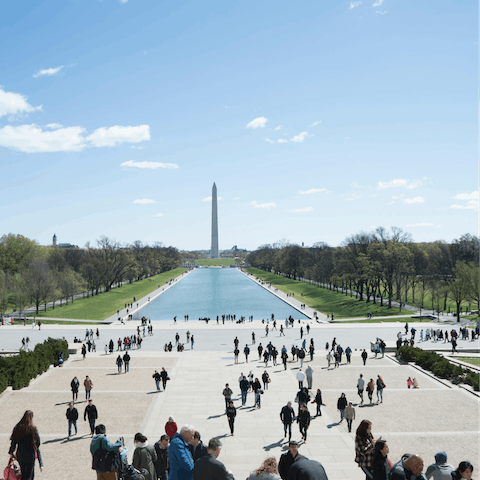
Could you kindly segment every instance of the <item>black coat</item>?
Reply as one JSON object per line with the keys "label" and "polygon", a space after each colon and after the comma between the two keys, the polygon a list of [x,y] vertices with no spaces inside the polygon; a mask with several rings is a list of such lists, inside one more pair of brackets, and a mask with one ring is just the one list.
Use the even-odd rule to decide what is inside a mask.
{"label": "black coat", "polygon": [[74,406],[72,409],[68,408],[66,412],[66,418],[70,421],[76,421],[78,418],[78,411]]}
{"label": "black coat", "polygon": [[193,480],[234,480],[233,474],[228,473],[223,463],[217,460],[213,454],[207,452],[207,454],[195,462],[193,473]]}
{"label": "black coat", "polygon": [[328,478],[324,468],[319,462],[305,458],[306,457],[298,458],[290,468],[288,474],[288,480],[328,480]]}
{"label": "black coat", "polygon": [[280,413],[280,417],[283,423],[288,425],[288,424],[292,423],[295,419],[295,414],[293,408],[287,405],[282,408],[282,409]]}
{"label": "black coat", "polygon": [[346,397],[340,397],[337,402],[337,406],[338,410],[344,410],[348,404]]}
{"label": "black coat", "polygon": [[165,473],[169,471],[169,452],[168,454],[169,447],[163,450],[160,446],[160,442],[156,442],[154,445],[154,448],[157,455],[157,459],[154,463],[156,472],[158,478],[165,476]]}
{"label": "black coat", "polygon": [[92,404],[91,406],[89,405],[86,406],[84,413],[84,421],[88,417],[89,420],[97,419],[98,417],[98,413],[96,408],[95,405]]}
{"label": "black coat", "polygon": [[300,409],[300,411],[298,415],[298,419],[297,419],[299,424],[309,426],[311,417],[309,411]]}

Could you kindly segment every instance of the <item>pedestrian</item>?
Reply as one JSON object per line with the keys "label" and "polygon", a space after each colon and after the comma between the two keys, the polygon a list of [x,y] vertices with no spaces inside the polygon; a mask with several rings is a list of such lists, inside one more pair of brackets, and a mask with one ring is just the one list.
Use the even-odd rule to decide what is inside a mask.
{"label": "pedestrian", "polygon": [[344,418],[345,411],[345,407],[346,409],[348,403],[344,392],[343,392],[337,401],[337,409],[339,410],[340,414],[340,422],[342,422]]}
{"label": "pedestrian", "polygon": [[370,399],[370,404],[372,404],[373,393],[375,388],[375,385],[373,379],[370,379],[370,380],[367,385],[366,390],[368,395],[369,401]]}
{"label": "pedestrian", "polygon": [[355,461],[364,472],[366,475],[366,480],[372,480],[372,475],[373,462],[375,447],[375,441],[371,431],[371,422],[367,420],[362,420],[356,431],[355,444]]}
{"label": "pedestrian", "polygon": [[162,370],[160,374],[162,381],[163,389],[166,390],[167,381],[170,380],[170,377],[169,377],[167,372],[165,368],[163,367],[162,366]]}
{"label": "pedestrian", "polygon": [[302,347],[298,352],[298,357],[300,360],[300,367],[303,368],[303,364],[306,354],[304,348]]}
{"label": "pedestrian", "polygon": [[85,344],[83,344],[81,349],[82,357],[83,355],[83,360],[85,360],[87,351]]}
{"label": "pedestrian", "polygon": [[261,394],[264,392],[262,391],[260,382],[258,378],[255,378],[255,380],[252,385],[252,389],[255,394],[255,406],[260,409],[261,407]]}
{"label": "pedestrian", "polygon": [[[378,439],[375,443],[375,451],[374,455],[372,472],[373,474],[373,480],[388,480],[389,466],[389,462],[387,456],[389,452],[389,448],[386,440]],[[434,480],[439,480],[446,477],[441,476]]]}
{"label": "pedestrian", "polygon": [[230,429],[231,434],[233,437],[234,433],[234,425],[236,414],[236,409],[232,400],[230,400],[226,410],[226,414],[228,419],[228,422]]}
{"label": "pedestrian", "polygon": [[379,403],[383,403],[383,389],[385,388],[385,384],[382,377],[379,374],[376,381],[377,389],[377,404]]}
{"label": "pedestrian", "polygon": [[40,452],[40,439],[38,431],[36,427],[33,423],[33,412],[30,410],[26,410],[20,421],[16,425],[13,430],[10,438],[11,444],[8,452],[10,456],[10,463],[15,457],[20,464],[21,478],[25,480],[33,480],[34,476],[35,459],[37,455],[38,457],[41,472],[43,468],[43,464]]}
{"label": "pedestrian", "polygon": [[363,351],[361,355],[363,361],[363,365],[366,365],[366,361],[368,357],[368,355],[365,349],[363,349]]}
{"label": "pedestrian", "polygon": [[177,433],[178,428],[173,416],[169,416],[168,420],[165,425],[165,431],[168,436],[172,439],[174,438],[176,433]]}
{"label": "pedestrian", "polygon": [[169,447],[170,437],[164,433],[160,438],[154,445],[155,452],[157,456],[157,460],[154,462],[155,466],[156,474],[158,480],[168,480],[169,462]]}
{"label": "pedestrian", "polygon": [[250,352],[250,349],[246,343],[244,350],[245,358],[246,359],[246,363],[248,363],[248,356]]}
{"label": "pedestrian", "polygon": [[[135,448],[133,455],[132,464],[137,470],[142,470],[143,475],[145,480],[157,480],[155,465],[157,459],[157,455],[153,446],[148,444],[147,437],[140,433],[136,433],[134,438]],[[146,469],[148,473],[144,473]]]}
{"label": "pedestrian", "polygon": [[268,385],[271,381],[266,369],[262,375],[262,383],[263,381],[264,390],[266,390],[268,389]]}
{"label": "pedestrian", "polygon": [[152,376],[153,379],[155,380],[156,386],[157,391],[161,391],[160,386],[161,376],[157,370],[155,370],[155,372]]}
{"label": "pedestrian", "polygon": [[321,390],[318,388],[315,396],[311,403],[316,403],[316,416],[322,416],[321,410],[321,406],[323,405],[322,401],[322,397]]}
{"label": "pedestrian", "polygon": [[257,359],[261,360],[263,349],[263,345],[262,347],[261,341],[258,347],[257,348],[257,352],[258,350],[259,358]]}
{"label": "pedestrian", "polygon": [[326,358],[328,363],[328,368],[330,367],[332,359],[332,355],[331,351],[328,351],[327,356],[326,354]]}
{"label": "pedestrian", "polygon": [[310,418],[311,420],[310,414],[305,403],[303,403],[300,408],[299,414],[297,420],[297,421],[299,425],[299,429],[305,444],[306,444],[307,440],[307,431],[309,427],[310,423]]}
{"label": "pedestrian", "polygon": [[255,342],[255,334],[256,333],[252,332],[252,343],[254,346]]}
{"label": "pedestrian", "polygon": [[124,373],[130,372],[129,371],[129,365],[131,357],[130,356],[126,351],[125,353],[123,357],[124,365]]}
{"label": "pedestrian", "polygon": [[233,392],[230,388],[228,383],[227,383],[222,393],[224,397],[226,410],[228,408],[229,404],[231,401],[231,397],[233,393]]}
{"label": "pedestrian", "polygon": [[349,402],[347,408],[346,406],[344,415],[347,422],[348,430],[348,432],[351,432],[352,427],[352,423],[355,418],[355,410],[352,403],[353,402]]}
{"label": "pedestrian", "polygon": [[237,364],[238,364],[239,349],[236,346],[233,352],[234,354],[234,363]]}
{"label": "pedestrian", "polygon": [[192,333],[191,338],[191,348],[193,351],[194,341],[194,336]]}
{"label": "pedestrian", "polygon": [[288,355],[286,351],[283,351],[281,355],[283,366],[284,364],[284,370],[288,369],[287,368],[287,365]]}
{"label": "pedestrian", "polygon": [[73,396],[72,401],[78,400],[79,382],[78,378],[75,376],[72,380],[70,386],[71,384],[72,398]]}
{"label": "pedestrian", "polygon": [[66,411],[66,417],[68,421],[68,440],[70,440],[71,436],[72,425],[74,426],[75,430],[74,436],[75,435],[77,435],[77,429],[78,411],[74,406],[73,402],[70,402],[69,405],[68,409]]}
{"label": "pedestrian", "polygon": [[289,401],[286,406],[283,407],[280,413],[280,417],[282,422],[284,426],[284,439],[287,435],[287,428],[289,435],[289,442],[290,442],[292,434],[291,430],[291,426],[294,420],[296,419],[294,411],[292,407],[292,402]]}
{"label": "pedestrian", "polygon": [[116,360],[117,367],[118,369],[118,373],[121,374],[122,370],[123,361],[120,355],[119,354]]}
{"label": "pedestrian", "polygon": [[120,438],[114,445],[109,441],[106,435],[106,429],[105,425],[101,424],[95,427],[95,434],[90,445],[90,451],[93,457],[92,468],[96,470],[97,476],[97,480],[104,480],[111,479],[113,480],[117,478],[115,464],[115,458],[110,456],[106,456],[104,452],[121,452],[123,448],[123,438]]}
{"label": "pedestrian", "polygon": [[91,395],[91,391],[93,387],[93,383],[89,376],[87,375],[84,381],[85,395],[86,393],[86,400],[88,400],[89,399]]}
{"label": "pedestrian", "polygon": [[224,464],[217,459],[220,454],[222,445],[219,439],[215,438],[211,438],[209,442],[207,451],[205,456],[204,456],[194,463],[193,480],[234,480],[232,473],[228,472],[225,467]]}
{"label": "pedestrian", "polygon": [[297,373],[296,377],[298,381],[299,387],[300,389],[303,388],[303,382],[305,379],[305,373],[300,369]]}
{"label": "pedestrian", "polygon": [[250,388],[250,384],[246,378],[244,375],[240,383],[241,396],[242,400],[242,405],[243,407],[246,403],[248,391]]}
{"label": "pedestrian", "polygon": [[192,480],[194,465],[193,458],[188,446],[193,438],[196,429],[190,425],[185,425],[181,428],[180,433],[176,433],[170,444],[169,453],[170,470],[169,473],[169,480]]}
{"label": "pedestrian", "polygon": [[362,405],[364,400],[363,395],[365,385],[365,381],[362,374],[360,374],[359,378],[357,381],[357,386],[358,394],[361,400],[361,403]]}
{"label": "pedestrian", "polygon": [[412,388],[410,387],[413,386],[413,382],[411,378],[412,377],[408,377],[407,381],[407,385],[408,389]]}
{"label": "pedestrian", "polygon": [[95,405],[93,405],[93,403],[91,399],[89,399],[88,404],[85,408],[84,413],[84,421],[86,421],[88,416],[88,419],[92,438],[94,436],[95,426],[96,421],[98,418],[98,412]]}
{"label": "pedestrian", "polygon": [[[292,466],[296,460],[302,456],[300,455],[299,457],[298,452],[299,446],[297,441],[293,440],[289,440],[289,451],[281,455],[278,468],[280,476],[281,476],[282,480],[288,480],[289,476],[289,472]],[[317,480],[323,480],[322,478]]]}
{"label": "pedestrian", "polygon": [[306,370],[305,372],[307,381],[308,389],[312,390],[313,378],[313,370],[311,366],[309,365]]}
{"label": "pedestrian", "polygon": [[351,357],[352,351],[350,347],[348,345],[345,351],[346,356],[347,360],[347,364],[351,364]]}

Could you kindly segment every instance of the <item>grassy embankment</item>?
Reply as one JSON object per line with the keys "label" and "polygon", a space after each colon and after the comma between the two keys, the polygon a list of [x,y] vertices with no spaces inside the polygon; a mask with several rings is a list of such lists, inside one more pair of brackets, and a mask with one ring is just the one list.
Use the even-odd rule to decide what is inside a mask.
{"label": "grassy embankment", "polygon": [[93,320],[103,320],[116,313],[116,311],[124,308],[126,303],[133,303],[133,297],[139,299],[146,296],[150,293],[157,289],[158,285],[163,285],[171,279],[177,277],[187,270],[186,268],[177,268],[134,283],[124,285],[119,288],[115,288],[108,292],[101,293],[95,296],[76,300],[62,306],[56,306],[55,309],[49,308],[46,312],[42,310],[36,317],[40,318],[43,316],[57,318],[63,318]]}
{"label": "grassy embankment", "polygon": [[231,258],[233,259],[199,259],[195,260],[195,264],[197,265],[206,266],[217,266],[221,265],[222,266],[235,265],[235,259]]}
{"label": "grassy embankment", "polygon": [[[383,308],[378,304],[362,302],[353,297],[311,284],[290,279],[252,267],[244,269],[285,293],[294,293],[296,298],[317,311],[330,315],[333,313],[335,319],[362,317],[366,317],[368,312],[372,312],[374,316],[387,316],[403,314],[409,315],[411,312],[397,308],[388,309],[384,302]],[[398,321],[397,319],[385,320],[379,320],[374,318],[371,320],[362,320],[359,322],[369,323],[373,323],[389,321]]]}
{"label": "grassy embankment", "polygon": [[459,360],[463,362],[471,364],[475,366],[480,367],[480,358],[462,357],[453,357],[457,360]]}

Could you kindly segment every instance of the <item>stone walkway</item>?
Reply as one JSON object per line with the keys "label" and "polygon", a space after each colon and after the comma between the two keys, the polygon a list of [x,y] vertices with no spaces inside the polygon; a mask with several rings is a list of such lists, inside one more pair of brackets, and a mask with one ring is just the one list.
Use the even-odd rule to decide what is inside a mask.
{"label": "stone walkway", "polygon": [[[106,356],[100,347],[106,339],[134,333],[135,321],[123,326],[100,326],[101,341],[97,342],[100,352],[88,355],[84,362],[81,356],[72,356],[62,368],[51,369],[20,391],[6,392],[0,397],[0,449],[6,466],[9,437],[13,427],[27,408],[33,409],[41,437],[45,469],[36,478],[94,478],[89,451],[88,423],[83,421],[84,393],[80,388],[79,419],[79,434],[68,442],[65,412],[71,396],[69,383],[75,374],[82,383],[87,374],[94,382],[92,397],[111,440],[124,435],[132,459],[134,434],[140,430],[153,444],[164,432],[164,425],[169,415],[173,415],[179,426],[190,422],[200,431],[205,442],[214,435],[220,437],[224,445],[220,458],[239,480],[243,479],[269,455],[280,456],[286,449],[279,414],[281,407],[294,398],[298,387],[295,376],[300,363],[289,363],[287,371],[270,363],[267,369],[272,379],[269,389],[262,397],[262,409],[253,409],[254,397],[249,393],[246,408],[238,408],[234,437],[230,436],[221,392],[227,381],[234,392],[235,406],[240,406],[238,380],[241,371],[246,374],[251,370],[259,378],[266,367],[257,361],[256,346],[270,341],[279,348],[300,343],[298,329],[286,329],[286,337],[279,337],[276,331],[265,338],[262,323],[239,325],[207,325],[197,322],[154,322],[154,337],[146,337],[141,350],[132,350],[130,373],[118,375],[115,363],[116,353]],[[378,336],[391,340],[402,325],[313,325],[311,331],[318,353],[311,364],[314,371],[313,389],[321,388],[324,402],[323,415],[312,421],[307,444],[301,446],[300,453],[323,463],[330,480],[344,479],[363,480],[364,476],[354,462],[354,433],[347,433],[345,422],[340,424],[335,402],[343,391],[355,405],[358,400],[355,385],[360,372],[367,380],[381,374],[387,386],[382,404],[357,406],[353,431],[363,418],[372,420],[374,437],[383,436],[390,445],[390,458],[394,463],[404,452],[414,452],[423,456],[426,465],[433,462],[433,455],[440,450],[446,450],[453,465],[468,458],[479,469],[479,402],[477,397],[460,388],[438,382],[412,366],[400,365],[390,358],[368,359],[366,367],[362,364],[359,351],[354,353],[352,364],[335,369],[326,367],[324,343],[334,336],[344,346]],[[195,335],[194,350],[166,353],[162,351],[163,343],[172,340],[177,330],[184,342],[187,329]],[[233,337],[239,336],[241,346],[251,343],[251,330],[256,332],[256,345],[251,345],[250,363],[233,364]],[[0,349],[28,334],[34,341],[31,328],[20,327],[3,327],[0,331]],[[55,337],[72,337],[74,332],[85,330],[74,326],[53,326],[44,326],[38,334]],[[152,373],[163,366],[167,369],[171,378],[166,392],[156,393]],[[407,390],[406,381],[409,376],[418,378],[419,390]],[[299,440],[298,426],[293,425],[294,437]],[[315,412],[314,404],[309,411]]]}

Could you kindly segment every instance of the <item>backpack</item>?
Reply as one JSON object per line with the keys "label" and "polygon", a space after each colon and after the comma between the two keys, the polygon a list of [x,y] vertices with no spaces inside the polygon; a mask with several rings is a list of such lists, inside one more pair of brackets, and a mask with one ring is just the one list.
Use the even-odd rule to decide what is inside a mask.
{"label": "backpack", "polygon": [[116,471],[120,465],[120,455],[118,451],[108,451],[103,448],[103,438],[97,451],[93,454],[92,459],[92,469],[102,472],[107,472]]}

